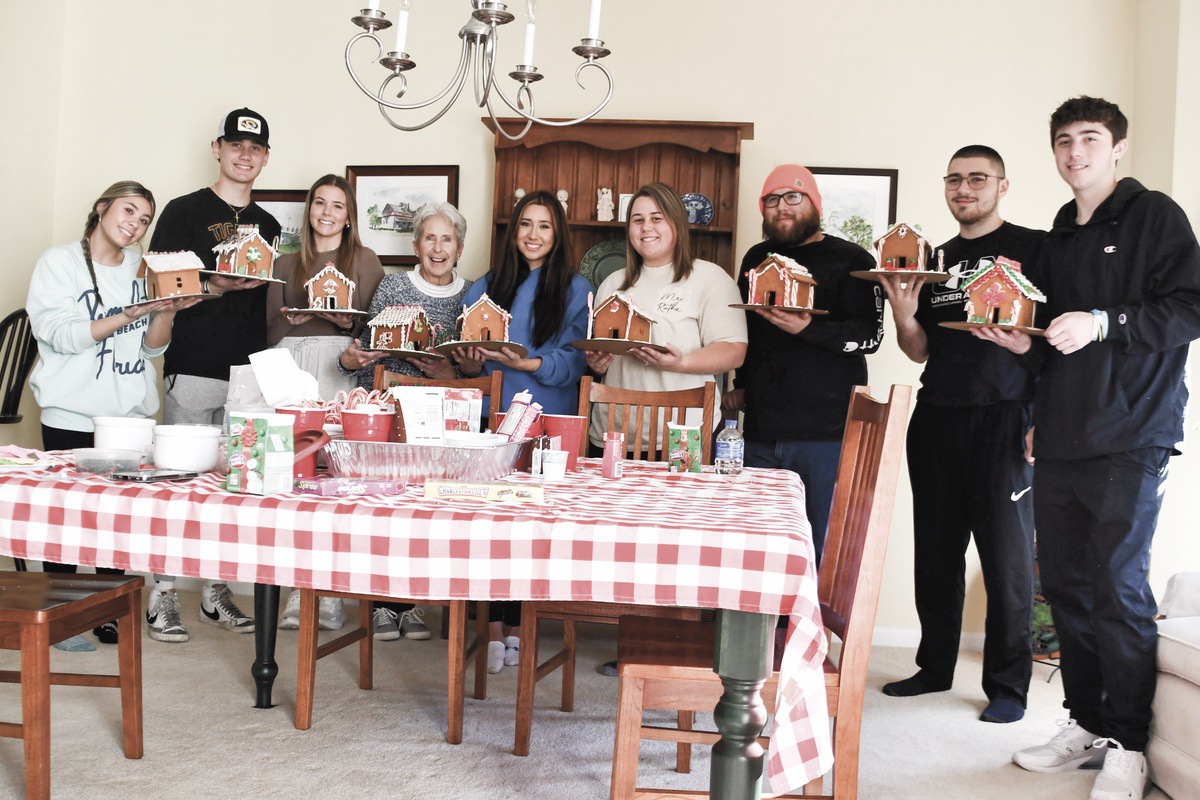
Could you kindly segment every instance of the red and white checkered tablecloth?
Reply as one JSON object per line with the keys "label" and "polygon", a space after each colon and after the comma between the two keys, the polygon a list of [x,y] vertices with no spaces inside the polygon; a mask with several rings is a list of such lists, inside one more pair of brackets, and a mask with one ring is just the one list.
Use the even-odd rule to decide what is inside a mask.
{"label": "red and white checkered tablecloth", "polygon": [[[776,723],[767,763],[773,791],[791,791],[832,766],[822,665],[826,650],[801,481],[787,471],[747,469],[736,481],[707,472],[699,475],[668,475],[663,465],[627,462],[622,480],[603,479],[596,459],[580,459],[581,470],[545,487],[546,502],[542,505],[423,499],[418,485],[395,497],[330,498],[293,494],[264,497],[226,493],[215,474],[180,483],[128,484],[66,470],[57,474],[34,472],[0,474],[0,553],[21,558],[123,568],[132,571],[430,599],[582,600],[719,608],[791,616]],[[518,483],[536,480],[516,473],[506,480]]]}

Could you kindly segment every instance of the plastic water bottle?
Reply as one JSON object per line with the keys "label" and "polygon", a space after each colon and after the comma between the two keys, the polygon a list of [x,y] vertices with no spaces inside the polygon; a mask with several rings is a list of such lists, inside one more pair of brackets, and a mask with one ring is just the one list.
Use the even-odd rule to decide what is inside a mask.
{"label": "plastic water bottle", "polygon": [[716,441],[715,466],[717,474],[726,475],[738,475],[742,471],[744,460],[744,439],[737,426],[737,419],[728,419],[724,421],[725,428],[717,434]]}

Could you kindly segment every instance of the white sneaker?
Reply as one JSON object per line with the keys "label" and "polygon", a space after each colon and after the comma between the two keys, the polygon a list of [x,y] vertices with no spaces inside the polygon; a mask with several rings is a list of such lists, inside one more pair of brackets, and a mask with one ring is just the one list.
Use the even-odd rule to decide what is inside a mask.
{"label": "white sneaker", "polygon": [[518,666],[520,662],[519,648],[520,640],[518,636],[506,636],[504,656],[503,660],[505,666]]}
{"label": "white sneaker", "polygon": [[498,641],[492,641],[488,643],[487,670],[489,674],[496,674],[502,671],[505,664],[505,643]]}
{"label": "white sneaker", "polygon": [[1097,739],[1094,744],[1098,748],[1107,746],[1110,742],[1116,744],[1116,748],[1108,748],[1102,771],[1097,777],[1090,794],[1090,800],[1141,800],[1145,794],[1148,775],[1146,760],[1142,752],[1126,750],[1120,743],[1107,739]]}
{"label": "white sneaker", "polygon": [[318,620],[319,628],[323,630],[339,630],[345,625],[346,617],[343,598],[332,597],[320,597],[319,602],[319,616]]}
{"label": "white sneaker", "polygon": [[150,594],[146,615],[150,638],[158,641],[174,643],[189,641],[189,635],[181,620],[178,597],[174,589],[163,591],[155,589]]}
{"label": "white sneaker", "polygon": [[205,586],[202,591],[199,615],[201,621],[217,624],[237,633],[252,633],[255,628],[255,621],[243,613],[234,602],[231,592],[226,583],[214,583]]}
{"label": "white sneaker", "polygon": [[299,628],[300,605],[300,591],[294,588],[290,593],[286,602],[285,607],[278,626],[279,629],[288,630],[295,630]]}
{"label": "white sneaker", "polygon": [[1012,758],[1017,765],[1029,771],[1047,773],[1060,772],[1087,766],[1096,766],[1104,762],[1107,750],[1102,746],[1096,747],[1097,736],[1077,725],[1075,720],[1057,720],[1061,730],[1045,744],[1026,748],[1015,753]]}

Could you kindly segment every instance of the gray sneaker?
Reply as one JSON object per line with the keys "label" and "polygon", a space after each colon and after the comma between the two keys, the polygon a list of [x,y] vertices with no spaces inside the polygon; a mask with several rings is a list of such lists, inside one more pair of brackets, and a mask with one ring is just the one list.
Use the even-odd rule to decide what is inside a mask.
{"label": "gray sneaker", "polygon": [[335,597],[320,597],[319,603],[318,625],[321,630],[339,630],[345,625],[346,619],[343,599]]}
{"label": "gray sneaker", "polygon": [[299,628],[300,606],[300,590],[293,589],[287,599],[278,628],[282,630],[295,630]]}
{"label": "gray sneaker", "polygon": [[255,628],[255,621],[243,613],[234,602],[231,592],[226,583],[214,583],[205,586],[201,594],[201,603],[199,613],[201,621],[220,625],[236,633],[252,633]]}
{"label": "gray sneaker", "polygon": [[1013,762],[1029,771],[1048,773],[1060,772],[1084,767],[1097,766],[1105,762],[1106,748],[1102,745],[1096,747],[1097,736],[1079,726],[1074,719],[1057,721],[1061,730],[1045,744],[1026,748],[1013,754]]}
{"label": "gray sneaker", "polygon": [[401,635],[396,612],[388,608],[378,607],[373,610],[373,624],[374,632],[372,637],[376,640],[385,641],[398,640]]}
{"label": "gray sneaker", "polygon": [[399,628],[404,637],[411,640],[428,640],[431,636],[430,631],[422,620],[423,612],[420,608],[415,607],[399,615]]}
{"label": "gray sneaker", "polygon": [[174,589],[162,592],[156,590],[151,592],[146,615],[150,638],[164,642],[185,642],[189,640],[189,635],[181,620],[178,597]]}

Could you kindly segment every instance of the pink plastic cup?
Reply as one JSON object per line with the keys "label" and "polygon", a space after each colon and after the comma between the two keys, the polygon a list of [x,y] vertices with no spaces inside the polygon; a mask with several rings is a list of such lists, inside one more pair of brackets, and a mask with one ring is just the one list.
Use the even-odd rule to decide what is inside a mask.
{"label": "pink plastic cup", "polygon": [[393,413],[384,410],[355,408],[343,410],[341,414],[344,438],[350,441],[388,442],[392,431],[393,423]]}
{"label": "pink plastic cup", "polygon": [[552,437],[557,436],[561,438],[561,448],[568,453],[567,470],[572,471],[576,469],[577,458],[583,444],[587,428],[588,418],[581,416],[559,415],[542,415],[544,426],[545,434]]}

